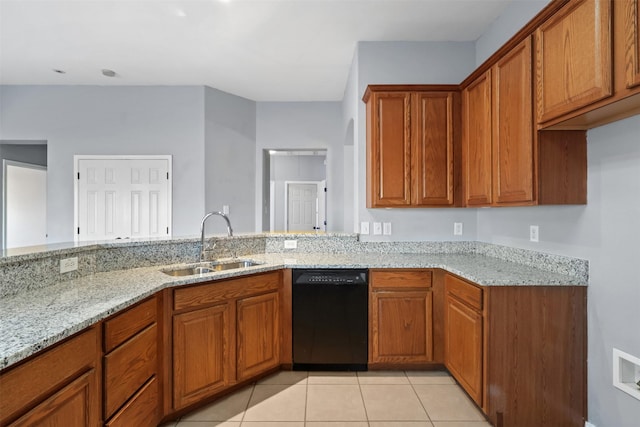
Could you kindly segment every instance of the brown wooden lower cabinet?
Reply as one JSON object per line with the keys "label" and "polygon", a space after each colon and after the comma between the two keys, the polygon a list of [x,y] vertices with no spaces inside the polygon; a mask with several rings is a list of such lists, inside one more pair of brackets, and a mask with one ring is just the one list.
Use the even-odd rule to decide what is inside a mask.
{"label": "brown wooden lower cabinet", "polygon": [[19,365],[3,371],[0,377],[0,426],[45,426],[96,427],[101,425],[100,370],[100,332],[98,327],[91,328]]}
{"label": "brown wooden lower cabinet", "polygon": [[173,292],[173,305],[171,346],[172,358],[172,412],[181,410],[223,391],[227,388],[278,367],[280,363],[280,294],[282,286],[282,270],[238,278],[177,288]]}
{"label": "brown wooden lower cabinet", "polygon": [[237,300],[237,381],[244,381],[267,370],[277,367],[280,363],[279,336],[280,325],[279,320],[279,295],[277,291],[262,295],[244,298]]}
{"label": "brown wooden lower cabinet", "polygon": [[373,368],[377,364],[385,365],[420,364],[427,364],[433,361],[433,307],[432,270],[391,269],[385,270],[370,270],[370,312],[369,363]]}
{"label": "brown wooden lower cabinet", "polygon": [[583,427],[586,416],[586,342],[587,336],[586,313],[586,287],[562,286],[496,286],[480,287],[448,274],[445,278],[445,363],[450,372],[483,410],[495,427]]}
{"label": "brown wooden lower cabinet", "polygon": [[173,319],[173,392],[174,408],[179,409],[196,402],[229,385],[231,360],[229,354],[231,328],[230,319],[230,303],[223,303],[215,306],[175,315]]}

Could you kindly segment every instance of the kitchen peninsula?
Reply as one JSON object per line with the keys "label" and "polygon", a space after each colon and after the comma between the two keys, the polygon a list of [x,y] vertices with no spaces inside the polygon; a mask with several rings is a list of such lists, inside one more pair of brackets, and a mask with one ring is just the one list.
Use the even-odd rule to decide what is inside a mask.
{"label": "kitchen peninsula", "polygon": [[[84,340],[96,347],[96,359],[80,372],[105,370],[105,383],[111,355],[121,347],[107,345],[108,325],[117,324],[119,317],[138,311],[145,320],[129,341],[157,336],[146,346],[153,369],[143,379],[155,392],[141,396],[128,394],[108,408],[94,410],[97,420],[114,420],[140,399],[157,420],[171,418],[245,382],[291,364],[291,268],[370,268],[370,369],[446,366],[494,424],[519,414],[509,399],[523,387],[504,375],[514,359],[520,368],[511,376],[542,377],[561,371],[571,376],[572,393],[566,395],[563,384],[548,385],[538,405],[549,405],[547,398],[568,403],[567,416],[574,421],[585,416],[586,340],[586,286],[589,278],[587,261],[476,242],[360,242],[357,235],[342,234],[296,235],[274,235],[268,234],[221,238],[216,258],[227,257],[232,249],[243,259],[251,259],[259,264],[233,270],[176,278],[161,271],[196,260],[198,239],[179,239],[151,242],[108,243],[5,257],[0,262],[3,295],[0,313],[0,351],[2,371],[0,387],[4,388],[13,373],[87,334],[88,329],[96,335]],[[384,307],[371,304],[378,292],[408,297],[401,292],[417,290],[430,294],[429,318],[425,327],[432,359],[425,363],[402,362],[402,357],[392,364],[372,357],[371,345],[392,325],[371,326],[372,315]],[[220,332],[230,341],[223,358],[228,367],[219,384],[201,393],[180,395],[174,388],[180,384],[177,341],[190,333],[180,329],[196,312],[207,314],[212,322],[222,321]],[[216,312],[223,306],[240,315],[245,301],[272,295],[273,326],[270,332],[245,331],[227,335],[230,311]],[[242,337],[251,336],[260,341],[264,332],[274,343],[269,364],[248,376],[241,375],[240,362],[243,349]],[[57,389],[52,385],[44,394],[10,410],[2,407],[2,423],[30,415]],[[480,359],[467,360],[476,353],[456,348],[458,335],[467,333],[469,325],[462,324],[470,313],[477,317],[477,336],[471,336]],[[54,273],[60,259],[78,256],[80,268],[76,273]],[[111,394],[107,385],[93,386],[95,405],[101,408]],[[426,283],[410,283],[403,278],[414,271],[430,271]],[[284,240],[297,239],[298,250],[284,249]],[[469,376],[468,364],[475,364],[477,369]],[[112,415],[126,399],[130,399],[119,411]],[[534,381],[525,387],[542,387]],[[385,283],[374,290],[375,283]]]}

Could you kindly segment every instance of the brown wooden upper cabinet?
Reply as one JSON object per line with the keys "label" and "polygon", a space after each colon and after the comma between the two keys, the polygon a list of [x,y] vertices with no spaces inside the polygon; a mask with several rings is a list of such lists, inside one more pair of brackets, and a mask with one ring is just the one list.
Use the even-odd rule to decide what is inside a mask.
{"label": "brown wooden upper cabinet", "polygon": [[624,2],[624,18],[623,23],[624,33],[628,36],[625,38],[626,46],[626,79],[627,87],[631,88],[640,85],[640,5],[638,0],[628,0]]}
{"label": "brown wooden upper cabinet", "polygon": [[529,37],[503,57],[491,68],[466,87],[462,92],[463,116],[463,157],[465,200],[467,205],[472,206],[512,204],[533,204],[535,200],[535,150],[532,113],[532,86],[531,71],[532,51]]}
{"label": "brown wooden upper cabinet", "polygon": [[454,194],[456,140],[459,130],[459,93],[456,86],[410,85],[369,85],[363,99],[367,105],[367,207],[406,207],[453,206],[456,202]]}
{"label": "brown wooden upper cabinet", "polygon": [[536,34],[537,122],[543,123],[612,95],[613,91],[612,76],[612,2],[608,0],[572,0],[538,28]]}

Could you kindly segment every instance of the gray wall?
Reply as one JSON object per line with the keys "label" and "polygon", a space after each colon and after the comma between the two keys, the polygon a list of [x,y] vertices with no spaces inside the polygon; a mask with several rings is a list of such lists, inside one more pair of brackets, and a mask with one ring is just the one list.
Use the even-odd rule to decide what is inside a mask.
{"label": "gray wall", "polygon": [[[637,249],[640,232],[640,152],[640,115],[628,119],[588,131],[588,204],[584,206],[563,206],[478,210],[478,240],[583,258],[590,261],[590,280],[588,293],[588,419],[598,427],[627,427],[636,426],[640,417],[640,402],[612,386],[612,348],[615,347],[640,358],[640,341],[638,307],[640,300],[640,283],[636,266],[640,260]],[[528,2],[524,5],[514,2],[488,32],[477,43],[479,63],[491,54],[519,28],[544,6],[546,2]],[[540,226],[540,243],[528,242],[528,227],[534,224]]]}
{"label": "gray wall", "polygon": [[48,210],[47,217],[49,242],[73,241],[73,154],[79,154],[173,154],[173,236],[197,234],[199,221],[204,211],[204,91],[202,87],[122,87],[74,86],[0,86],[0,140],[46,140],[48,144]]}
{"label": "gray wall", "polygon": [[[224,204],[229,206],[229,217],[235,232],[253,232],[256,213],[254,202],[256,192],[255,188],[256,172],[254,167],[256,160],[256,102],[215,89],[205,87],[205,160],[204,164],[205,176],[205,211],[222,211]],[[207,233],[217,234],[226,232],[226,223],[221,219],[213,218],[207,222]]]}
{"label": "gray wall", "polygon": [[[475,54],[474,43],[468,42],[359,42],[357,50],[357,104],[344,104],[356,110],[346,114],[354,119],[354,166],[357,171],[357,178],[355,182],[354,197],[357,201],[355,208],[356,226],[361,221],[392,222],[393,236],[363,236],[363,240],[411,241],[430,240],[474,240],[476,236],[476,211],[472,209],[366,209],[366,108],[361,99],[368,84],[459,84],[475,67]],[[464,236],[453,236],[453,222],[462,222],[464,226]],[[348,88],[352,88],[353,82],[349,81]]]}
{"label": "gray wall", "polygon": [[[343,187],[343,147],[344,137],[341,130],[341,102],[257,102],[257,113],[256,142],[258,152],[267,149],[327,149],[327,213],[328,231],[343,231],[342,215]],[[255,201],[256,211],[261,212],[263,205],[263,190],[262,186],[263,174],[263,159],[259,154],[256,159],[256,177],[255,188],[259,190]],[[263,230],[263,215],[256,215],[256,230]],[[268,231],[269,224],[265,224]]]}
{"label": "gray wall", "polygon": [[[25,141],[21,143],[18,141],[6,141],[0,140],[0,167],[2,167],[4,160],[9,160],[38,165],[43,166],[47,166],[47,150],[46,141]],[[0,192],[4,192],[4,174],[0,170]],[[0,215],[4,215],[4,197],[0,196]],[[0,226],[0,242],[3,242],[4,227]]]}

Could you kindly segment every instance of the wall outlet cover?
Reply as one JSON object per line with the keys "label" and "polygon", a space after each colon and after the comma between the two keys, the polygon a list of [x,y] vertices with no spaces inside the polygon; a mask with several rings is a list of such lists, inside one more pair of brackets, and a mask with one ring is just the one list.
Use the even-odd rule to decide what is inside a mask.
{"label": "wall outlet cover", "polygon": [[60,273],[64,273],[68,272],[75,271],[78,269],[78,257],[74,257],[70,258],[60,259]]}
{"label": "wall outlet cover", "polygon": [[454,235],[462,235],[463,233],[463,223],[459,222],[455,222],[457,223],[454,223]]}
{"label": "wall outlet cover", "polygon": [[539,242],[539,226],[537,225],[531,225],[530,228],[530,241],[533,242]]}

